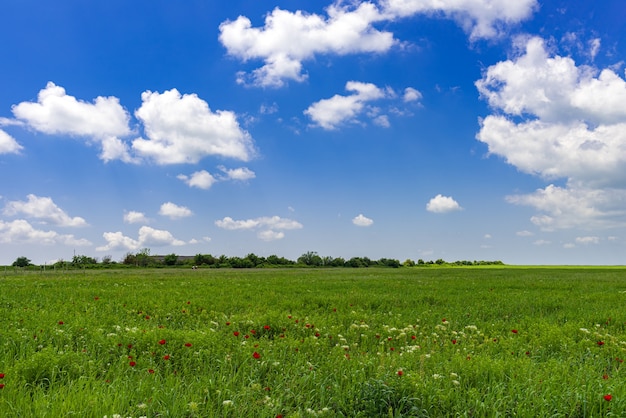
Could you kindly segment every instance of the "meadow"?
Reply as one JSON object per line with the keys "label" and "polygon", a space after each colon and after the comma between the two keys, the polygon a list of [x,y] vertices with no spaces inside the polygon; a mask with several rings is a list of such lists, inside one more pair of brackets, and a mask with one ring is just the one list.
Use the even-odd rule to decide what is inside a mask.
{"label": "meadow", "polygon": [[579,417],[626,416],[626,310],[626,268],[418,267],[414,268],[310,269],[142,269],[14,273],[0,275],[0,416],[7,417],[382,417]]}

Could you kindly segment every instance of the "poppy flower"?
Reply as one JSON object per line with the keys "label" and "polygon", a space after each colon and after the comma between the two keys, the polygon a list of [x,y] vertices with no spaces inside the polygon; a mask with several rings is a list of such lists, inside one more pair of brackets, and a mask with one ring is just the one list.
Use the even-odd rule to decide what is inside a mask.
{"label": "poppy flower", "polygon": [[399,376],[403,376],[404,373],[403,370],[398,370],[397,375]]}
{"label": "poppy flower", "polygon": [[64,322],[63,321],[59,321],[58,324],[59,325],[64,325]]}
{"label": "poppy flower", "polygon": [[5,374],[4,373],[0,373],[0,379],[4,378],[5,376]]}
{"label": "poppy flower", "polygon": [[166,340],[165,339],[161,339],[158,343],[161,345],[165,345],[166,344]]}
{"label": "poppy flower", "polygon": [[603,396],[604,400],[609,401],[613,400],[612,399],[612,395],[611,394],[607,394]]}
{"label": "poppy flower", "polygon": [[154,370],[153,369],[149,369],[148,372],[150,374],[154,374]]}
{"label": "poppy flower", "polygon": [[226,325],[229,326],[230,326],[231,323],[230,322],[226,322]]}
{"label": "poppy flower", "polygon": [[256,330],[252,329],[250,331],[251,334],[255,335],[256,334]]}
{"label": "poppy flower", "polygon": [[453,339],[451,340],[452,344],[456,344],[457,342],[457,340],[455,339]]}
{"label": "poppy flower", "polygon": [[602,341],[598,341],[597,344],[599,346],[603,346],[605,343]]}
{"label": "poppy flower", "polygon": [[609,379],[609,378],[608,374],[603,374],[602,378],[605,380]]}
{"label": "poppy flower", "polygon": [[233,334],[233,335],[237,337],[241,334],[237,331],[234,331]]}
{"label": "poppy flower", "polygon": [[259,359],[260,359],[261,355],[257,352],[255,351],[252,356],[254,357],[252,358]]}
{"label": "poppy flower", "polygon": [[162,357],[164,358],[163,359],[167,361],[168,360],[170,359],[170,355],[166,355]]}
{"label": "poppy flower", "polygon": [[270,326],[269,325],[265,325],[264,328],[265,330],[269,330],[270,328]]}
{"label": "poppy flower", "polygon": [[512,329],[511,331],[512,333],[517,334],[518,332],[518,330],[516,329]]}
{"label": "poppy flower", "polygon": [[1,383],[0,384],[0,389],[3,389],[5,386],[5,384]]}
{"label": "poppy flower", "polygon": [[184,344],[186,348],[187,347],[191,347],[192,345],[193,344],[188,342]]}
{"label": "poppy flower", "polygon": [[131,361],[130,363],[129,361],[129,365],[130,367],[134,367],[136,366],[136,362],[135,361]]}

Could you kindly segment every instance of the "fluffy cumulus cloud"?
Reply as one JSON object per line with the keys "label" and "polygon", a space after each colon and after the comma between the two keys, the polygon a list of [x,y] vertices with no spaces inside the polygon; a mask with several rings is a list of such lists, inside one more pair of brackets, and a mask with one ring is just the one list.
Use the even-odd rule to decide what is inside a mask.
{"label": "fluffy cumulus cloud", "polygon": [[543,229],[601,226],[612,227],[623,223],[626,182],[626,80],[611,69],[599,69],[584,65],[578,66],[572,58],[551,54],[542,38],[532,37],[518,41],[518,52],[514,57],[489,67],[482,78],[476,82],[478,90],[496,112],[483,120],[477,139],[487,144],[490,153],[502,156],[508,162],[524,172],[540,176],[547,180],[566,179],[566,187],[552,185],[528,195],[508,196],[510,203],[531,205],[541,212],[531,220]]}
{"label": "fluffy cumulus cloud", "polygon": [[234,113],[230,111],[220,110],[213,112],[205,101],[201,99],[195,94],[181,94],[175,88],[162,93],[147,91],[142,94],[142,105],[134,114],[143,124],[147,139],[141,138],[135,139],[132,144],[133,150],[139,155],[153,160],[158,164],[196,163],[206,156],[218,156],[248,161],[256,154],[250,134],[241,128]]}
{"label": "fluffy cumulus cloud", "polygon": [[223,219],[215,221],[215,225],[220,228],[228,230],[258,230],[257,237],[262,240],[267,241],[271,241],[284,238],[284,234],[283,230],[289,230],[300,229],[304,226],[295,220],[275,216],[271,217],[261,217],[253,219],[241,220],[235,220],[230,217],[224,217]]}
{"label": "fluffy cumulus cloud", "polygon": [[530,17],[538,5],[537,0],[462,0],[448,1],[426,0],[381,0],[382,12],[390,19],[401,17],[407,17],[419,14],[442,16],[453,19],[461,25],[470,35],[470,39],[489,38],[497,36],[501,33],[504,26],[522,21]]}
{"label": "fluffy cumulus cloud", "polygon": [[125,223],[131,224],[140,223],[148,223],[149,221],[147,217],[146,217],[144,213],[136,211],[129,211],[125,213],[123,218]]}
{"label": "fluffy cumulus cloud", "polygon": [[408,87],[404,89],[403,100],[406,102],[413,102],[421,100],[423,96],[421,92],[411,87]]}
{"label": "fluffy cumulus cloud", "polygon": [[195,172],[188,176],[183,174],[178,175],[177,178],[181,180],[190,187],[194,187],[207,190],[216,182],[219,181],[211,174],[205,170],[202,170]]}
{"label": "fluffy cumulus cloud", "polygon": [[79,239],[70,234],[60,234],[53,230],[46,231],[34,228],[27,220],[20,219],[9,222],[0,221],[0,243],[7,244],[21,244],[44,245],[91,246],[91,242],[85,239]]}
{"label": "fluffy cumulus cloud", "polygon": [[161,205],[159,212],[160,215],[168,217],[171,219],[180,219],[194,215],[192,211],[186,207],[177,205],[171,202],[166,202]]}
{"label": "fluffy cumulus cloud", "polygon": [[[321,100],[311,105],[304,113],[311,118],[316,125],[329,130],[334,129],[339,125],[346,122],[354,122],[357,116],[362,112],[368,102],[384,98],[392,94],[388,91],[380,88],[373,84],[354,81],[350,81],[346,83],[346,90],[354,93],[348,96],[336,95],[328,99]],[[377,118],[376,112],[369,114]]]}
{"label": "fluffy cumulus cloud", "polygon": [[12,154],[10,153],[16,154],[20,152],[23,148],[13,137],[3,130],[0,129],[0,154]]}
{"label": "fluffy cumulus cloud", "polygon": [[385,24],[419,14],[448,17],[460,23],[472,39],[496,37],[505,26],[521,21],[529,17],[537,6],[536,0],[458,0],[446,2],[431,0],[382,0],[377,4],[370,2],[347,2],[337,1],[326,9],[326,15],[312,14],[300,10],[292,12],[276,8],[266,16],[263,27],[254,27],[249,17],[239,16],[236,20],[223,22],[220,26],[219,39],[229,54],[244,61],[261,60],[264,64],[250,74],[239,73],[238,82],[260,86],[281,87],[289,80],[299,82],[308,78],[303,69],[303,62],[322,54],[343,55],[361,53],[384,53],[398,43],[391,32],[375,29],[377,23]]}
{"label": "fluffy cumulus cloud", "polygon": [[267,15],[263,27],[255,28],[249,18],[240,15],[236,20],[223,22],[220,26],[219,40],[226,48],[229,54],[245,61],[253,59],[263,61],[264,65],[249,74],[240,74],[240,81],[261,86],[281,87],[285,80],[303,81],[307,78],[302,69],[302,62],[311,59],[318,54],[335,54],[342,55],[358,53],[385,52],[395,43],[392,33],[377,30],[371,25],[381,19],[380,12],[373,3],[363,2],[350,9],[338,3],[326,8],[327,16],[312,14],[301,11],[291,12],[277,8]]}
{"label": "fluffy cumulus cloud", "polygon": [[120,159],[128,162],[132,161],[126,144],[122,142],[119,138],[130,134],[129,122],[130,116],[115,97],[98,97],[91,103],[76,98],[67,94],[64,88],[56,85],[52,82],[48,82],[45,88],[40,91],[36,102],[23,102],[13,106],[13,113],[17,119],[23,122],[29,127],[37,131],[48,134],[68,135],[78,137],[83,137],[100,144],[102,148],[101,159],[108,161],[114,159]]}
{"label": "fluffy cumulus cloud", "polygon": [[175,238],[169,231],[156,229],[146,226],[142,226],[139,230],[137,240],[126,236],[121,232],[104,232],[103,237],[108,244],[96,248],[96,251],[127,250],[133,251],[145,247],[179,246],[186,245],[184,241]]}
{"label": "fluffy cumulus cloud", "polygon": [[188,175],[181,174],[176,177],[184,182],[190,187],[194,187],[207,190],[213,186],[216,182],[223,181],[240,181],[244,182],[255,178],[256,174],[251,170],[245,167],[241,167],[233,169],[229,169],[223,166],[218,166],[218,168],[223,174],[214,175],[205,170],[201,170]]}
{"label": "fluffy cumulus cloud", "polygon": [[371,219],[366,217],[362,214],[358,215],[352,219],[352,223],[357,226],[363,227],[367,227],[372,225],[375,222]]}
{"label": "fluffy cumulus cloud", "polygon": [[429,212],[438,213],[444,213],[462,210],[462,208],[457,201],[456,201],[451,197],[445,196],[438,194],[427,203],[426,208]]}
{"label": "fluffy cumulus cloud", "polygon": [[35,219],[42,223],[65,227],[80,227],[88,225],[84,218],[78,217],[72,217],[56,205],[50,197],[40,197],[33,194],[29,194],[26,201],[12,201],[7,203],[3,211],[4,215],[11,216],[19,215]]}

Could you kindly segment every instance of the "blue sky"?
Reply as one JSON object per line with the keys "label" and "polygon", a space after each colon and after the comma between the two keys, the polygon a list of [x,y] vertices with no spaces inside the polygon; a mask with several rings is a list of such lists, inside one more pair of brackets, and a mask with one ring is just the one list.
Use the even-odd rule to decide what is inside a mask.
{"label": "blue sky", "polygon": [[61,0],[50,4],[27,0],[5,2],[0,20],[3,57],[0,72],[0,264],[9,264],[22,255],[41,265],[78,254],[118,259],[147,247],[152,254],[277,255],[293,259],[308,251],[330,256],[436,260],[500,260],[510,264],[623,264],[626,247],[626,11],[621,1],[398,0],[318,2],[291,1],[173,2],[155,0],[90,2]]}

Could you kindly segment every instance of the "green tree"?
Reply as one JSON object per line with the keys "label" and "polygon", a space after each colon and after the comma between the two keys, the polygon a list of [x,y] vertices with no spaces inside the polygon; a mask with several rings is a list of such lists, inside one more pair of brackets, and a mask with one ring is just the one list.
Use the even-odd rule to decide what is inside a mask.
{"label": "green tree", "polygon": [[178,255],[177,255],[173,253],[165,256],[164,255],[163,263],[168,266],[175,266],[178,260]]}
{"label": "green tree", "polygon": [[22,256],[20,257],[19,257],[13,262],[12,266],[15,267],[26,267],[31,265],[31,260],[26,257]]}
{"label": "green tree", "polygon": [[297,260],[298,264],[304,264],[308,266],[321,266],[323,262],[322,258],[316,253],[318,252],[309,251],[308,252],[300,256]]}

